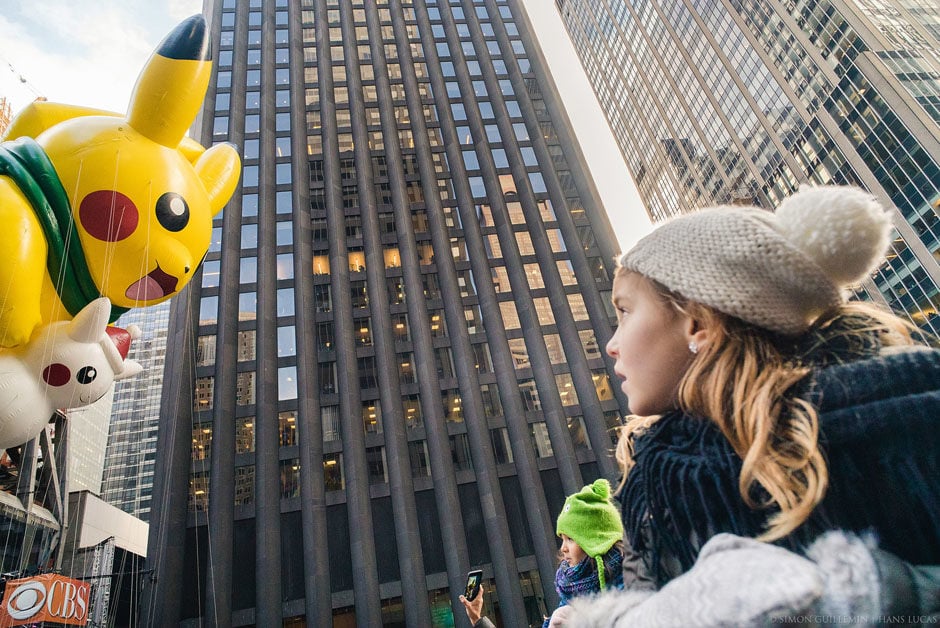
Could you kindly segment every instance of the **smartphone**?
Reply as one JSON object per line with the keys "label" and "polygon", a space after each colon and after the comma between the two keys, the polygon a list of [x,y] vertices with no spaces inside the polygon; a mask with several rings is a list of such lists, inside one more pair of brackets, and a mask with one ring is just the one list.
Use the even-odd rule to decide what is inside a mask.
{"label": "smartphone", "polygon": [[465,594],[466,600],[473,601],[479,592],[483,574],[482,570],[471,570],[468,574]]}

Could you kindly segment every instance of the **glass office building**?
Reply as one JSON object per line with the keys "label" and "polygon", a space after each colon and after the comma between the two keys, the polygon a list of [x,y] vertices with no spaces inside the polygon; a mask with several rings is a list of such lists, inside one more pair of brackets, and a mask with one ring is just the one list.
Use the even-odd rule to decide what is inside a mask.
{"label": "glass office building", "polygon": [[859,297],[886,302],[926,330],[940,333],[940,294],[940,7],[931,0],[883,0],[695,1],[555,0],[652,219],[657,220],[718,203],[755,203],[770,209],[802,183],[861,185],[891,207],[896,228],[894,242],[884,265],[861,287]]}
{"label": "glass office building", "polygon": [[149,548],[153,577],[145,586],[141,620],[146,625],[293,626],[468,625],[459,597],[469,568],[485,570],[488,614],[514,627],[536,622],[553,606],[557,547],[553,524],[565,496],[599,476],[616,477],[610,430],[627,407],[603,350],[615,320],[610,298],[614,237],[519,0],[217,0],[206,5],[217,66],[196,135],[205,142],[232,141],[243,149],[243,176],[234,198],[216,220],[212,244],[199,275],[171,309]]}
{"label": "glass office building", "polygon": [[135,377],[115,382],[103,474],[99,495],[104,501],[146,522],[150,515],[158,430],[167,343],[167,331],[170,301],[152,307],[132,309],[116,321],[115,325],[126,328],[133,324],[141,328],[141,337],[132,342],[128,356],[142,365],[143,371]]}

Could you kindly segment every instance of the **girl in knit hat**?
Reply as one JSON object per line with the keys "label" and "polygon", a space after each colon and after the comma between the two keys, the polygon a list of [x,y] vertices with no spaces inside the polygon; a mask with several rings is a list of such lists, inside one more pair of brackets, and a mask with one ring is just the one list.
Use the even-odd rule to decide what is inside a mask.
{"label": "girl in knit hat", "polygon": [[[870,532],[882,548],[904,562],[940,565],[940,350],[913,347],[912,325],[872,305],[845,302],[846,289],[869,277],[884,259],[891,237],[891,219],[869,193],[851,186],[802,188],[773,213],[751,207],[722,207],[698,211],[663,224],[620,258],[612,292],[620,323],[607,346],[633,414],[621,432],[617,455],[624,472],[618,493],[629,556],[639,557],[626,566],[630,581],[651,581],[660,587],[690,570],[708,540],[722,533],[770,542],[799,554],[828,530]],[[617,615],[603,608],[598,625],[617,625]]]}
{"label": "girl in knit hat", "polygon": [[606,588],[622,588],[623,584],[623,530],[619,513],[610,500],[610,483],[605,479],[599,479],[568,497],[557,519],[556,534],[562,539],[561,550],[562,559],[555,576],[555,587],[560,599],[559,607],[551,617],[546,619],[543,628],[557,625],[566,614],[568,601],[576,596],[600,592]]}

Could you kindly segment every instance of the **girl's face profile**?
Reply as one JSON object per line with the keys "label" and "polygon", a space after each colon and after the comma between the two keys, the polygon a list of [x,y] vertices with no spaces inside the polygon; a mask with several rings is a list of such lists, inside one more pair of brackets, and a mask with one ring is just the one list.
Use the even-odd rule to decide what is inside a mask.
{"label": "girl's face profile", "polygon": [[691,337],[692,323],[690,318],[665,301],[656,291],[650,281],[637,274],[620,272],[615,278],[613,286],[613,303],[618,313],[618,327],[606,347],[607,354],[615,359],[615,374],[622,379],[621,389],[627,395],[630,412],[642,416],[662,414],[676,407],[679,384],[692,359],[688,346]]}
{"label": "girl's face profile", "polygon": [[562,542],[561,547],[561,551],[563,558],[567,563],[569,567],[573,567],[581,562],[587,555],[578,544],[574,542],[571,538],[564,534],[561,535]]}

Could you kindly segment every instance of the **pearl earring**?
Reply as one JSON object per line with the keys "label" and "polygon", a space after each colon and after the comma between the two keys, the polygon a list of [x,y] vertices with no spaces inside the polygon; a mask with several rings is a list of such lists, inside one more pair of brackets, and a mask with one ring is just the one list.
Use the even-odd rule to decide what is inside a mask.
{"label": "pearl earring", "polygon": [[696,341],[693,340],[689,342],[688,347],[689,351],[693,354],[697,354],[699,350],[699,347]]}

